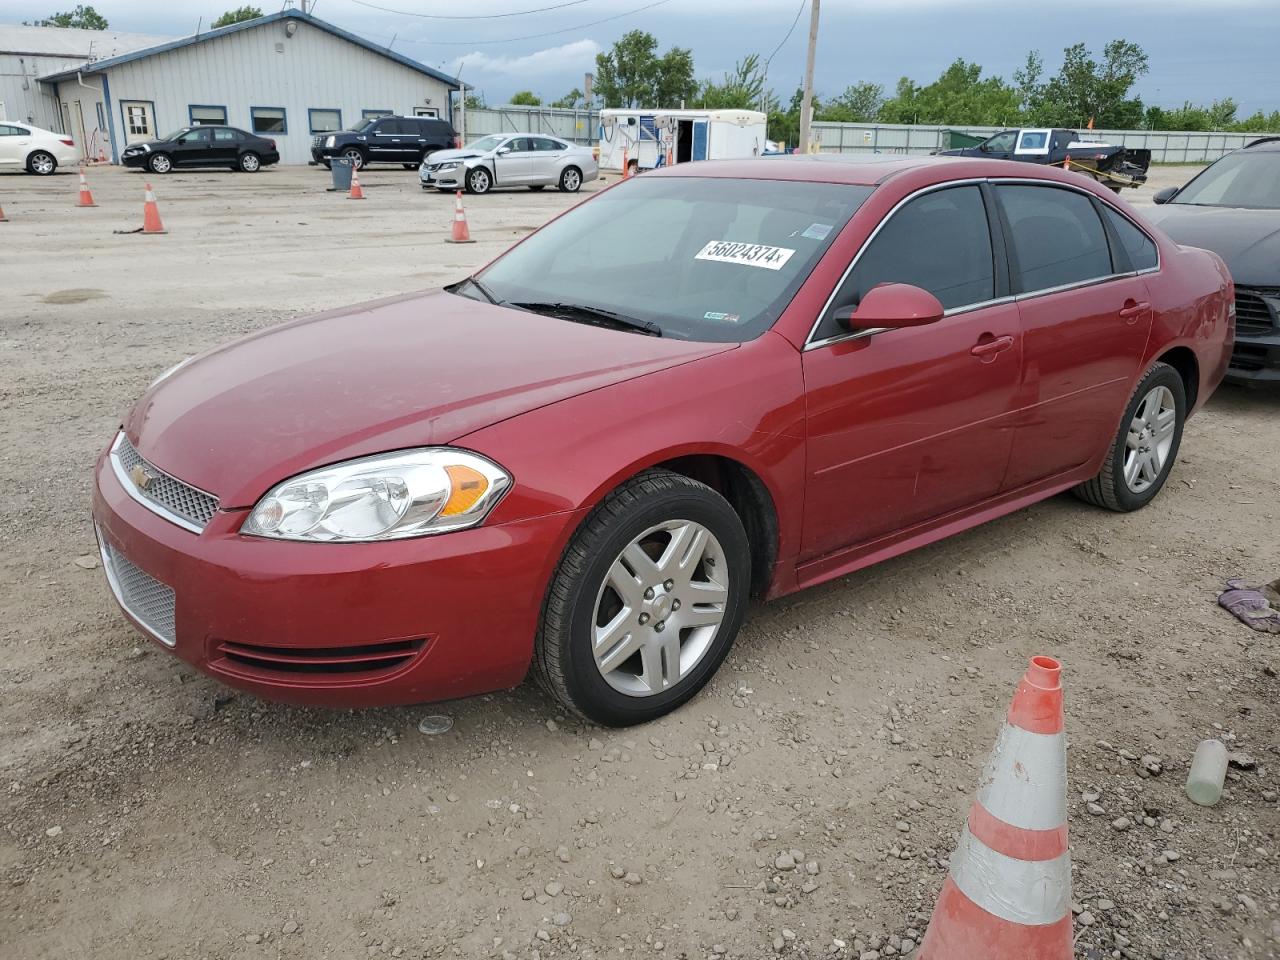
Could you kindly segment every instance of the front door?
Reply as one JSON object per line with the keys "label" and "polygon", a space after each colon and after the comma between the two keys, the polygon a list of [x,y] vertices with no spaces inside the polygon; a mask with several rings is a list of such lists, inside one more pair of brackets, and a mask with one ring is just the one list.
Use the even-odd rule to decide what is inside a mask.
{"label": "front door", "polygon": [[514,137],[500,147],[495,157],[496,184],[505,186],[530,183],[531,171],[535,155],[530,137]]}
{"label": "front door", "polygon": [[981,155],[988,158],[997,159],[1010,159],[1013,155],[1017,135],[1017,131],[1005,131],[990,138],[980,146]]}
{"label": "front door", "polygon": [[124,125],[125,141],[126,145],[154,140],[157,135],[155,131],[153,109],[149,102],[141,101],[121,101],[121,108]]}
{"label": "front door", "polygon": [[[1024,336],[1024,369],[1019,420],[1005,488],[1013,489],[1078,467],[1097,457],[1113,437],[1144,354],[1153,318],[1144,277],[1135,274],[1118,236],[1113,243],[1098,212],[1101,205],[1086,193],[1063,187],[1003,183],[994,187],[1008,225],[1011,282],[1017,295]],[[1150,243],[1127,219],[1126,226]]]}
{"label": "front door", "polygon": [[175,167],[190,167],[208,165],[211,160],[211,130],[207,127],[196,127],[179,136],[174,142],[172,159]]}
{"label": "front door", "polygon": [[926,326],[870,333],[846,330],[824,317],[803,356],[808,422],[808,472],[801,558],[811,561],[864,544],[997,495],[1009,461],[1021,368],[1021,334],[1017,307],[1006,294],[1006,271],[993,254],[992,233],[983,191],[975,184],[925,192],[894,213],[860,255],[832,301],[833,310],[856,304],[873,286],[886,282],[909,283],[932,292],[948,311],[941,321]]}

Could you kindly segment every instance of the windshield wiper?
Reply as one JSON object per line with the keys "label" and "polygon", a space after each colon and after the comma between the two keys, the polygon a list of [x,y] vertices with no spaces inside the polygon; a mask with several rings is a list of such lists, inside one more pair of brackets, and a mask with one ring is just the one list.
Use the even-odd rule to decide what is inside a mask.
{"label": "windshield wiper", "polygon": [[576,322],[583,322],[595,325],[608,326],[644,333],[648,335],[661,337],[663,333],[662,328],[656,323],[643,319],[631,317],[601,308],[587,305],[555,302],[512,302],[507,305],[534,312],[545,314]]}
{"label": "windshield wiper", "polygon": [[501,305],[505,303],[493,294],[489,288],[474,277],[467,277],[462,281],[451,289],[451,292],[456,291],[457,288],[465,284],[469,284],[476,290],[490,303],[496,305]]}

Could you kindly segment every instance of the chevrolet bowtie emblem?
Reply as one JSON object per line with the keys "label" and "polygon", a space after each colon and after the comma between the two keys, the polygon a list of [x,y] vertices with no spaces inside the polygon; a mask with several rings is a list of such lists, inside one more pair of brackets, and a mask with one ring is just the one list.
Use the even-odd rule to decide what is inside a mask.
{"label": "chevrolet bowtie emblem", "polygon": [[143,466],[139,464],[132,467],[129,475],[136,488],[141,491],[147,491],[156,478],[151,474],[147,472]]}

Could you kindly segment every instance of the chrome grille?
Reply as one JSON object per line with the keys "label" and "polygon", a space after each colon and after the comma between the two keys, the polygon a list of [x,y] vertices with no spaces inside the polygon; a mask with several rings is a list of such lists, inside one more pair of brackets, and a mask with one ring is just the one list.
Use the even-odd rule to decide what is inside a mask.
{"label": "chrome grille", "polygon": [[1265,334],[1271,332],[1275,325],[1275,315],[1268,299],[1275,300],[1280,299],[1280,289],[1266,288],[1246,288],[1236,287],[1236,296],[1237,332],[1248,334]]}
{"label": "chrome grille", "polygon": [[313,136],[312,141],[312,145],[315,147],[319,147],[323,144],[324,137],[320,136]]}
{"label": "chrome grille", "polygon": [[98,536],[103,564],[111,588],[119,605],[151,634],[167,646],[174,646],[176,641],[175,622],[175,595],[172,589],[136,566],[113,547],[99,532]]}
{"label": "chrome grille", "polygon": [[[185,528],[199,533],[217,513],[218,502],[215,497],[163,472],[143,458],[136,450],[122,430],[113,446],[111,454],[117,477],[130,495],[159,514]],[[141,486],[138,477],[144,478]]]}

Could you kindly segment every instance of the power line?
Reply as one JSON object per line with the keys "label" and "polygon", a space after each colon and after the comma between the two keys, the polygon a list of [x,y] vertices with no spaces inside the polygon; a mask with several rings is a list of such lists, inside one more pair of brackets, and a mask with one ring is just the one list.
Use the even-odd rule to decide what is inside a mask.
{"label": "power line", "polygon": [[[473,46],[520,42],[571,33],[590,27],[617,20],[666,4],[671,0],[655,0],[647,4],[625,12],[568,28],[530,35],[498,39],[454,40],[411,40],[403,37],[400,42],[427,45]],[[362,0],[353,0],[354,3]]]}
{"label": "power line", "polygon": [[484,15],[439,15],[391,8],[363,0],[350,0],[358,5],[384,12],[435,20],[480,20],[499,19],[557,10],[590,2],[590,0],[570,0],[552,5],[524,10]]}
{"label": "power line", "polygon": [[773,58],[787,42],[792,34],[804,10],[808,0],[801,0],[795,16],[791,25],[782,39],[774,49],[764,61],[764,72],[767,79],[767,74],[770,63]]}

